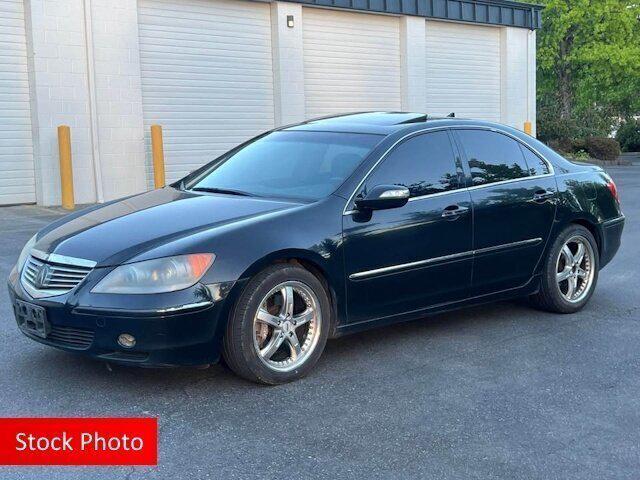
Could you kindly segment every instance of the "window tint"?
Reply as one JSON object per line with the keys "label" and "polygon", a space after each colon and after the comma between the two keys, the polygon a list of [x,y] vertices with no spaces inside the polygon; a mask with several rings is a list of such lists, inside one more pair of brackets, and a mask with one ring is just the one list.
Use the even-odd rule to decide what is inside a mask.
{"label": "window tint", "polygon": [[480,185],[525,177],[529,175],[528,168],[518,142],[506,136],[495,132],[482,130],[459,130],[459,134],[468,159],[473,185]]}
{"label": "window tint", "polygon": [[539,157],[528,148],[522,145],[520,145],[522,151],[524,155],[529,171],[531,175],[541,175],[550,173],[549,168],[546,162]]}
{"label": "window tint", "polygon": [[416,136],[402,143],[394,149],[366,181],[368,189],[381,184],[401,185],[408,187],[413,197],[442,192],[459,188],[458,176],[455,163],[455,158],[451,143],[447,132],[443,131]]}
{"label": "window tint", "polygon": [[287,197],[309,199],[319,199],[331,193],[351,174],[364,158],[382,138],[378,135],[322,132],[277,131],[262,137],[240,149],[221,163],[217,164],[190,184],[187,188],[202,188],[237,190],[260,196],[273,197]]}

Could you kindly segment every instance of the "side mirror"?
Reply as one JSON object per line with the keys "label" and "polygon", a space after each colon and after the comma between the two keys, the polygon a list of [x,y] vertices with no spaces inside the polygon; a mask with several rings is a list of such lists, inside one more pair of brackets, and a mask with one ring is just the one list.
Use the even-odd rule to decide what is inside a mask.
{"label": "side mirror", "polygon": [[409,189],[403,186],[393,185],[377,185],[371,189],[367,195],[363,198],[356,199],[355,204],[358,210],[380,210],[396,208],[406,205],[409,199],[410,195]]}

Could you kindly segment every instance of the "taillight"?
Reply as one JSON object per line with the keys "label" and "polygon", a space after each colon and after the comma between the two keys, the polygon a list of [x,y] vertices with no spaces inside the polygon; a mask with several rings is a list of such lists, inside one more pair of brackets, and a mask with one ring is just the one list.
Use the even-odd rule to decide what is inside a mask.
{"label": "taillight", "polygon": [[611,193],[615,199],[619,202],[619,197],[618,190],[616,185],[612,179],[609,179],[607,185],[608,188]]}

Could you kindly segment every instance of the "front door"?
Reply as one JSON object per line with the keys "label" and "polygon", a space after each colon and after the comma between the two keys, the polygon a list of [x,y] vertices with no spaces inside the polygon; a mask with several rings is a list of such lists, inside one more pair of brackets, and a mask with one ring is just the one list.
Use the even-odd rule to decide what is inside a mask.
{"label": "front door", "polygon": [[454,130],[465,154],[471,178],[470,192],[473,204],[474,226],[474,258],[472,288],[472,295],[477,296],[522,286],[530,280],[539,261],[549,236],[555,215],[557,190],[555,179],[549,170],[549,166],[525,145],[510,136],[494,131],[478,129],[472,130]]}
{"label": "front door", "polygon": [[464,173],[449,132],[442,130],[413,136],[396,146],[366,179],[356,196],[363,195],[376,185],[396,184],[406,186],[411,192],[410,200],[405,206],[394,209],[365,212],[353,212],[344,216],[343,227],[345,246],[345,268],[347,279],[347,300],[349,324],[416,311],[429,306],[461,299],[469,295],[472,260],[472,220],[470,194],[464,185]]}

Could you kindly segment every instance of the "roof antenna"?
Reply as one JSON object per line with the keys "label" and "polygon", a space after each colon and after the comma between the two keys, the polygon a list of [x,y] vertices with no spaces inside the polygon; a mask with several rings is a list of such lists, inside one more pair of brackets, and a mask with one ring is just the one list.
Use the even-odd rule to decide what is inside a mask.
{"label": "roof antenna", "polygon": [[455,112],[452,112],[448,114],[447,117],[448,118],[455,118],[456,114],[455,116]]}

